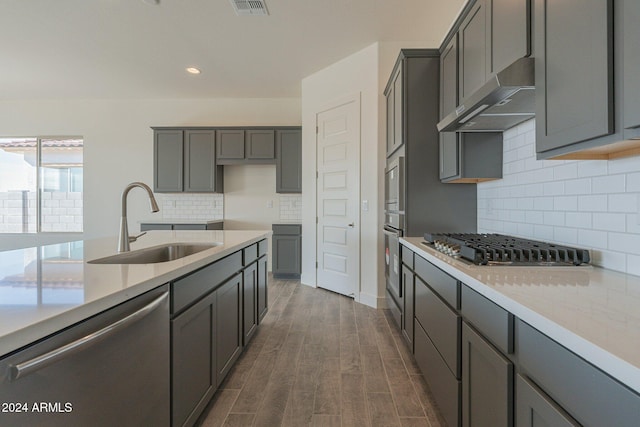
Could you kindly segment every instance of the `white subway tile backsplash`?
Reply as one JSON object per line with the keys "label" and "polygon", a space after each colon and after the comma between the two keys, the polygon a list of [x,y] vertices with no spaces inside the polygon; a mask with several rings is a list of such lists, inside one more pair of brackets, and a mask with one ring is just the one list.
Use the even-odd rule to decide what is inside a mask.
{"label": "white subway tile backsplash", "polygon": [[503,133],[504,142],[503,161],[503,179],[477,184],[478,208],[478,232],[503,233],[585,247],[592,251],[593,264],[620,271],[640,275],[640,156],[607,161],[595,160],[536,160],[535,155],[535,121],[531,120]]}
{"label": "white subway tile backsplash", "polygon": [[156,194],[160,207],[161,218],[167,220],[211,220],[224,219],[224,195],[208,193],[203,194],[197,193],[167,193],[165,194]]}
{"label": "white subway tile backsplash", "polygon": [[602,230],[622,232],[626,231],[626,219],[625,214],[607,213],[593,213],[593,229]]}
{"label": "white subway tile backsplash", "polygon": [[612,175],[600,177],[594,177],[592,180],[592,194],[598,194],[602,193],[606,194],[617,193],[621,193],[625,191],[625,175],[619,174],[621,175]]}
{"label": "white subway tile backsplash", "polygon": [[606,212],[608,204],[607,203],[607,195],[586,195],[582,196],[578,196],[578,210],[584,212],[588,211],[593,212]]}

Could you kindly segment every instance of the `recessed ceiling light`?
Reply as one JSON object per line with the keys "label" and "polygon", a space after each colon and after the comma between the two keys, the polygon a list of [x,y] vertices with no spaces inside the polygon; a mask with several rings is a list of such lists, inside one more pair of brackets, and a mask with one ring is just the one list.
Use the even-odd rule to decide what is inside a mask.
{"label": "recessed ceiling light", "polygon": [[151,5],[158,5],[160,2],[160,0],[141,0],[145,3]]}
{"label": "recessed ceiling light", "polygon": [[201,70],[195,67],[189,67],[185,69],[187,70],[186,71],[191,74],[195,74],[196,75],[201,73]]}

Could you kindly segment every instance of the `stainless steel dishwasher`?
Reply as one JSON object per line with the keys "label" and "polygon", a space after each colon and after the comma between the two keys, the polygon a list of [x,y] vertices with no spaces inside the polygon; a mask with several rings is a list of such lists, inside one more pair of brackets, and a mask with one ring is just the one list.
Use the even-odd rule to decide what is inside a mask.
{"label": "stainless steel dishwasher", "polygon": [[119,305],[23,349],[0,360],[0,426],[168,426],[170,422],[170,344],[168,287],[165,285]]}

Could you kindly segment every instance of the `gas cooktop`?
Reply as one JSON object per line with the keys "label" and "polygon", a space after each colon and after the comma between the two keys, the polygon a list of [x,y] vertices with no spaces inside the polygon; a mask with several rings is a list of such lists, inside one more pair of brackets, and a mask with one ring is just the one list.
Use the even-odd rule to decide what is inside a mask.
{"label": "gas cooktop", "polygon": [[426,244],[445,254],[466,260],[478,265],[534,266],[576,266],[589,264],[590,258],[588,250],[550,243],[497,234],[465,233],[425,233],[424,237]]}

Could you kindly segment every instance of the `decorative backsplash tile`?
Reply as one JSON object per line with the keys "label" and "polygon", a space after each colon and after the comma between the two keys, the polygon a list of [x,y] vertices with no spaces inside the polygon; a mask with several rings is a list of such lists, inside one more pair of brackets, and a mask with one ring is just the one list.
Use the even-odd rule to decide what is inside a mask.
{"label": "decorative backsplash tile", "polygon": [[156,194],[160,207],[160,211],[162,219],[181,220],[207,220],[224,219],[224,195],[222,194],[171,193],[172,194]]}
{"label": "decorative backsplash tile", "polygon": [[298,222],[302,220],[302,197],[299,193],[294,195],[281,195],[279,199],[280,213],[280,221],[296,221]]}
{"label": "decorative backsplash tile", "polygon": [[640,275],[640,157],[631,157],[613,160],[537,160],[535,156],[535,121],[531,120],[504,132],[503,179],[477,184],[478,204],[478,231],[509,234],[536,239],[573,245],[590,249],[594,263],[609,269]]}

